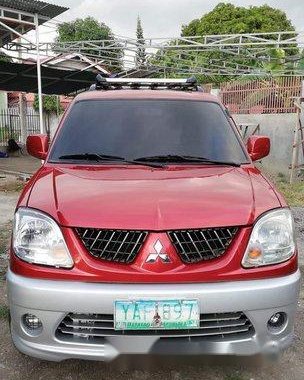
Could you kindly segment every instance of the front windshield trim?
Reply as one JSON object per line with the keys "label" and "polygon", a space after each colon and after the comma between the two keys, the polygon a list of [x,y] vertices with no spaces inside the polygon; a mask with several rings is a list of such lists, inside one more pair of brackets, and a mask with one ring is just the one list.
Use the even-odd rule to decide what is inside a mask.
{"label": "front windshield trim", "polygon": [[[53,153],[56,143],[60,136],[60,133],[64,127],[64,124],[70,116],[72,110],[78,103],[89,102],[112,102],[117,100],[119,101],[134,102],[139,103],[143,101],[147,101],[156,102],[164,99],[167,102],[192,102],[217,105],[221,111],[234,134],[237,140],[242,152],[247,160],[237,162],[241,165],[246,165],[251,163],[248,152],[242,139],[238,132],[236,124],[231,120],[231,116],[228,116],[222,103],[208,99],[209,100],[201,99],[186,99],[182,97],[180,98],[168,99],[165,95],[154,98],[149,97],[133,98],[128,98],[122,95],[121,97],[94,98],[82,99],[76,100],[68,110],[59,128],[51,145],[48,157],[47,156],[46,162],[57,164],[63,163],[65,164],[72,163],[76,163],[80,164],[81,160],[62,160],[53,158]],[[127,165],[122,162],[106,161],[108,162],[89,162],[84,160],[84,164],[89,165],[105,165],[109,164],[122,165]],[[166,165],[210,165],[210,163],[196,162],[170,162]]]}

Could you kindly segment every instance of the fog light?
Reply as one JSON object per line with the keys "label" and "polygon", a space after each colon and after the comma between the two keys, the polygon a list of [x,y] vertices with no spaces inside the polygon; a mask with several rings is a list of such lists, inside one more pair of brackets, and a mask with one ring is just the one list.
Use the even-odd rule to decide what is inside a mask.
{"label": "fog light", "polygon": [[283,312],[279,312],[272,315],[268,322],[268,328],[271,330],[276,330],[280,329],[285,326],[287,319],[287,317],[285,313]]}
{"label": "fog light", "polygon": [[42,328],[42,323],[40,319],[36,316],[31,314],[25,314],[23,317],[23,322],[26,328],[30,330],[37,330]]}

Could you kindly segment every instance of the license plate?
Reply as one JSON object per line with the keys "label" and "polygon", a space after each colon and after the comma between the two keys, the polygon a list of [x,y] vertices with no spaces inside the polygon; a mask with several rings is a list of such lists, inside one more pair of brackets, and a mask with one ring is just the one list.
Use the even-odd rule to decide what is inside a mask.
{"label": "license plate", "polygon": [[198,301],[196,300],[160,300],[156,301],[152,300],[136,300],[132,301],[124,300],[117,300],[115,303],[115,320],[114,324],[116,330],[138,330],[161,329],[186,329],[199,328],[200,316]]}

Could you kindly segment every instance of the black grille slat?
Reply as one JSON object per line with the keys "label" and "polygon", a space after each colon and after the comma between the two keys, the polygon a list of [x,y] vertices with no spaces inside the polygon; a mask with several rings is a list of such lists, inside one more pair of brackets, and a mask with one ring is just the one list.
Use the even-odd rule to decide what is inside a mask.
{"label": "black grille slat", "polygon": [[[76,232],[91,255],[99,259],[108,261],[128,264],[134,261],[142,246],[146,239],[148,232],[144,231],[112,230],[108,230],[88,228],[76,228]],[[180,258],[185,263],[197,263],[202,261],[211,260],[220,257],[224,254],[231,243],[238,230],[238,227],[228,227],[226,228],[214,228],[187,230],[168,231],[168,235]]]}
{"label": "black grille slat", "polygon": [[242,326],[241,328],[237,327],[226,327],[219,329],[218,328],[206,330],[204,333],[198,330],[189,332],[182,330],[144,330],[140,331],[134,330],[129,330],[124,333],[118,330],[112,330],[110,334],[108,331],[99,330],[88,332],[83,329],[79,328],[60,327],[59,329],[62,334],[66,334],[80,336],[90,338],[111,336],[124,335],[139,335],[152,336],[150,335],[166,336],[173,337],[171,336],[184,337],[198,337],[221,336],[226,336],[233,334],[247,333],[251,330],[246,326]]}
{"label": "black grille slat", "polygon": [[87,228],[76,228],[76,231],[82,242],[92,256],[99,259],[109,261],[128,264],[134,261],[142,246],[147,236],[147,232],[145,231],[110,230]]}
{"label": "black grille slat", "polygon": [[252,324],[243,312],[236,312],[234,313],[226,313],[200,314],[200,327],[196,329],[170,330],[114,330],[114,319],[113,315],[85,314],[76,314],[70,313],[64,318],[58,327],[56,333],[57,337],[63,339],[67,340],[81,337],[87,339],[103,338],[108,336],[129,335],[138,335],[168,337],[218,337],[222,339],[229,338],[231,336],[252,336],[255,332]]}
{"label": "black grille slat", "polygon": [[211,260],[222,256],[226,251],[238,231],[238,227],[227,227],[223,228],[210,228],[206,229],[184,230],[169,231],[168,235],[178,254],[181,260],[186,263],[197,263],[201,261]]}

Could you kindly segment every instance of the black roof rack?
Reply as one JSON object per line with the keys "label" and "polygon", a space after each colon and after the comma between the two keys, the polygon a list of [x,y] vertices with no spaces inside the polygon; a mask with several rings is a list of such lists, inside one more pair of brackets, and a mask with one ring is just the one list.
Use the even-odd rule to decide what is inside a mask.
{"label": "black roof rack", "polygon": [[147,78],[105,78],[99,73],[96,78],[96,84],[91,86],[90,90],[101,90],[130,89],[150,89],[154,90],[159,89],[179,90],[190,91],[203,91],[199,85],[198,87],[197,79],[193,77],[186,79],[169,79]]}

